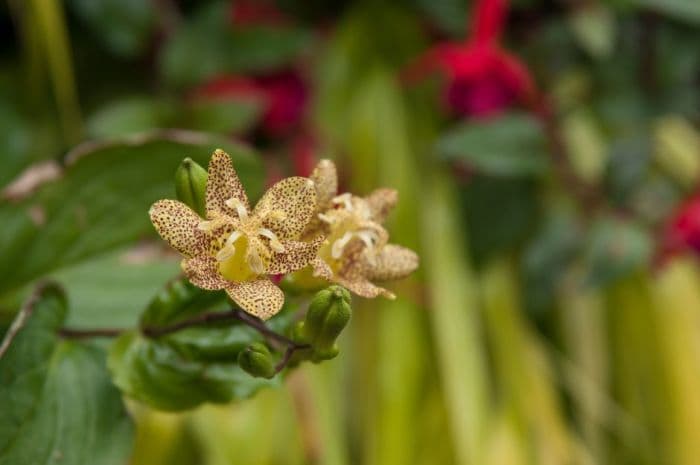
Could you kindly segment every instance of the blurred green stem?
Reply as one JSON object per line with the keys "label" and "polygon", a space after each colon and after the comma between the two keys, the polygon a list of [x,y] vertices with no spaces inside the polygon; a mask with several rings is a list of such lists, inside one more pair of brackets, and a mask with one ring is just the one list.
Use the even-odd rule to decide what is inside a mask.
{"label": "blurred green stem", "polygon": [[488,392],[488,378],[481,334],[479,311],[472,272],[467,262],[465,229],[454,212],[460,211],[456,205],[455,195],[450,177],[442,172],[435,172],[424,181],[424,193],[423,230],[426,240],[423,245],[425,270],[430,292],[432,326],[445,396],[458,463],[477,465],[482,463],[482,449],[490,400]]}

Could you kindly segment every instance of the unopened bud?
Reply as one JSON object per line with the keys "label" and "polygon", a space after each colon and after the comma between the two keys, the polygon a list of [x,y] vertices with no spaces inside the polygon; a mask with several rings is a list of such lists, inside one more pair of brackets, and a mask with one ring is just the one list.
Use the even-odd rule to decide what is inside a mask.
{"label": "unopened bud", "polygon": [[319,292],[312,299],[304,321],[303,332],[305,338],[312,347],[314,360],[323,360],[335,357],[338,352],[335,341],[347,324],[351,316],[350,295],[347,290],[339,286],[331,286]]}
{"label": "unopened bud", "polygon": [[179,200],[187,205],[204,218],[206,213],[205,200],[205,194],[208,175],[206,170],[190,158],[185,158],[177,169],[175,176],[175,185],[176,195]]}
{"label": "unopened bud", "polygon": [[249,374],[254,377],[270,378],[274,376],[275,372],[275,364],[272,356],[268,348],[263,343],[253,343],[240,352],[238,356],[238,363],[241,368]]}

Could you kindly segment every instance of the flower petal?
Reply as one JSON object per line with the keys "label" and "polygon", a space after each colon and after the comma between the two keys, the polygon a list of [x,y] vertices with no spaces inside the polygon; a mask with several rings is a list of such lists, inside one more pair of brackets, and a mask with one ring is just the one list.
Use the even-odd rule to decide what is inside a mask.
{"label": "flower petal", "polygon": [[314,183],[317,195],[317,209],[321,211],[332,208],[332,199],[337,195],[338,185],[337,169],[334,163],[327,159],[322,159],[316,166],[311,174],[310,178]]}
{"label": "flower petal", "polygon": [[208,290],[220,290],[228,287],[230,282],[224,279],[218,271],[218,262],[213,257],[207,256],[198,256],[200,257],[189,258],[182,261],[181,266],[188,280],[198,287]]}
{"label": "flower petal", "polygon": [[216,213],[223,213],[230,216],[237,216],[237,211],[226,205],[226,201],[233,198],[239,200],[246,209],[249,210],[249,204],[247,196],[234,168],[230,156],[221,149],[217,149],[212,156],[209,163],[208,172],[208,178],[206,188],[206,202],[207,216],[211,217]]}
{"label": "flower petal", "polygon": [[375,298],[379,296],[382,296],[389,299],[395,299],[395,294],[381,287],[375,285],[369,281],[361,277],[357,277],[351,280],[340,277],[336,277],[334,281],[356,294],[362,297],[369,298]]}
{"label": "flower petal", "polygon": [[266,277],[261,279],[236,283],[229,281],[225,292],[245,311],[265,321],[280,311],[284,302],[284,295],[282,291]]}
{"label": "flower petal", "polygon": [[265,273],[272,274],[283,274],[298,270],[309,264],[316,256],[321,245],[325,239],[322,235],[310,242],[292,241],[285,241],[283,244],[285,251],[280,253],[273,253],[271,261]]}
{"label": "flower petal", "polygon": [[370,211],[372,220],[381,223],[385,221],[389,213],[394,207],[398,200],[398,193],[395,189],[383,188],[375,190],[363,199],[366,201]]}
{"label": "flower petal", "polygon": [[160,200],[153,204],[149,211],[150,219],[160,236],[179,252],[186,256],[194,256],[205,252],[208,246],[208,240],[206,234],[197,227],[202,220],[196,213],[183,203],[175,200]]}
{"label": "flower petal", "polygon": [[274,232],[280,240],[291,239],[297,239],[308,223],[316,207],[316,193],[313,182],[309,179],[301,177],[290,177],[278,182],[266,192],[256,206],[253,215],[263,219],[263,226]]}
{"label": "flower petal", "polygon": [[402,279],[417,269],[419,262],[418,255],[413,251],[404,247],[392,244],[388,244],[381,249],[374,257],[374,264],[368,269],[367,277],[372,280],[378,280],[380,281]]}
{"label": "flower petal", "polygon": [[322,258],[316,257],[310,263],[313,270],[313,276],[316,277],[331,281],[334,279],[334,274],[331,268]]}

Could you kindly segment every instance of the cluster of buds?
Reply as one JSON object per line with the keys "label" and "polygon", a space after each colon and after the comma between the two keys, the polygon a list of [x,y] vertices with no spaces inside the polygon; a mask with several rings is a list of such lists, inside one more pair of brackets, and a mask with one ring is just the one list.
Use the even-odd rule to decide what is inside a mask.
{"label": "cluster of buds", "polygon": [[407,275],[417,268],[419,258],[413,251],[388,243],[388,232],[380,225],[397,199],[397,192],[382,188],[363,198],[347,194],[337,195],[337,174],[332,162],[324,160],[316,167],[311,178],[291,177],[277,182],[264,194],[255,207],[251,209],[247,195],[233,167],[230,156],[217,149],[210,160],[208,173],[191,160],[186,159],[176,173],[176,191],[180,200],[160,200],[151,207],[149,214],[154,227],[163,239],[184,256],[181,265],[186,277],[195,285],[206,290],[225,290],[231,299],[245,311],[264,320],[279,312],[284,302],[284,293],[274,282],[282,275],[297,273],[296,281],[312,280],[337,283],[364,297],[393,296],[389,291],[373,284],[372,280],[396,279]]}

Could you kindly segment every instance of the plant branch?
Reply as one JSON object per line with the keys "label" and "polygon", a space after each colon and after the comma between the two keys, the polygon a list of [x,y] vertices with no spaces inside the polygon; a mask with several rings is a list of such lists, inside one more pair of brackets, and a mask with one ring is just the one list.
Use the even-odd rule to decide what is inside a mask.
{"label": "plant branch", "polygon": [[[225,312],[210,312],[201,314],[174,324],[163,326],[148,326],[141,329],[143,335],[150,338],[157,338],[178,332],[187,328],[205,325],[218,322],[233,321],[238,321],[254,329],[267,339],[286,346],[283,356],[275,367],[275,374],[281,372],[290,362],[295,352],[311,347],[307,344],[300,344],[274,331],[265,325],[263,321],[237,308],[233,308]],[[124,329],[111,328],[77,329],[63,328],[58,332],[63,337],[73,339],[85,339],[99,337],[116,337],[123,333]]]}
{"label": "plant branch", "polygon": [[59,336],[69,339],[86,339],[100,337],[117,337],[122,334],[125,330],[116,328],[108,328],[82,329],[63,328],[59,330]]}
{"label": "plant branch", "polygon": [[594,186],[579,177],[571,165],[566,145],[561,135],[561,128],[553,110],[544,97],[540,96],[534,110],[535,115],[539,118],[543,126],[545,137],[549,146],[549,150],[556,175],[564,185],[568,187],[583,209],[590,212],[600,206],[604,201],[603,194]]}

